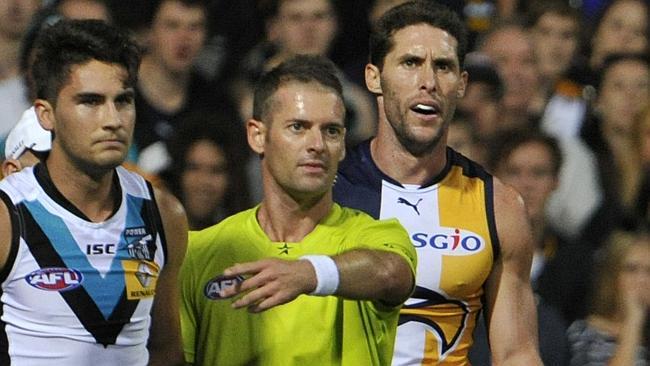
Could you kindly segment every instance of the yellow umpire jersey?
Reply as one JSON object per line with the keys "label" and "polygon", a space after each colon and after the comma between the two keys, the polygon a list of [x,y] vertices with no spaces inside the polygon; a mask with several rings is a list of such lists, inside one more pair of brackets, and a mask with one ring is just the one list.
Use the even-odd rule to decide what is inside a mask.
{"label": "yellow umpire jersey", "polygon": [[404,257],[415,272],[416,254],[403,227],[395,220],[375,220],[365,213],[334,204],[329,214],[300,242],[272,242],[260,227],[256,217],[257,207],[235,215],[210,228],[191,234],[186,258],[181,271],[181,320],[186,361],[198,365],[262,365],[266,366],[317,365],[390,365],[400,307],[386,307],[370,301],[347,300],[333,296],[324,297],[303,295],[290,302],[257,314],[251,314],[245,309],[232,309],[232,299],[224,299],[219,296],[219,290],[227,286],[231,286],[242,278],[226,278],[222,275],[225,268],[235,264],[267,258],[295,259],[308,254],[334,255],[356,248],[365,248],[391,251]]}
{"label": "yellow umpire jersey", "polygon": [[415,292],[401,310],[393,361],[393,365],[469,365],[467,357],[478,316],[482,308],[483,287],[490,273],[499,248],[494,219],[492,177],[479,165],[451,149],[447,148],[447,163],[443,171],[429,183],[422,186],[405,186],[382,173],[371,158],[368,140],[351,150],[340,166],[334,189],[334,199],[341,205],[360,209],[377,218],[398,218],[409,234],[418,256],[418,266]]}

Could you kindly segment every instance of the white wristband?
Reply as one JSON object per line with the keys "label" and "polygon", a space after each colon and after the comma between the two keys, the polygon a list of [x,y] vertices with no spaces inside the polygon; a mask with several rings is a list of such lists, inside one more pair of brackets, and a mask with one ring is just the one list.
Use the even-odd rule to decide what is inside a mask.
{"label": "white wristband", "polygon": [[322,296],[326,296],[334,294],[338,288],[339,284],[339,274],[337,266],[335,262],[331,257],[324,255],[307,255],[300,257],[300,259],[309,261],[312,265],[316,274],[317,282],[316,289],[309,295]]}

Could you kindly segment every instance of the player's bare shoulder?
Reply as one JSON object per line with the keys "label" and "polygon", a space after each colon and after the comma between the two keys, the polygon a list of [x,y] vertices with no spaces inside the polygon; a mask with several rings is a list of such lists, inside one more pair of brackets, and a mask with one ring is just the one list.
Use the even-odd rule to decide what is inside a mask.
{"label": "player's bare shoulder", "polygon": [[154,187],[154,193],[167,239],[168,245],[168,249],[171,253],[170,258],[175,261],[178,257],[182,262],[187,244],[187,240],[188,224],[184,208],[178,199],[166,189]]}
{"label": "player's bare shoulder", "polygon": [[12,235],[13,237],[11,217],[10,218],[9,209],[3,200],[0,204],[0,270],[3,270],[9,256],[10,251],[11,247]]}
{"label": "player's bare shoulder", "polygon": [[532,251],[532,236],[524,202],[521,196],[513,187],[506,184],[494,176],[494,209],[497,231],[502,251],[505,256],[513,251],[518,252],[523,251],[528,252]]}
{"label": "player's bare shoulder", "polygon": [[184,208],[178,199],[166,189],[158,187],[154,187],[154,193],[157,204],[162,215],[169,216],[170,219],[177,218],[185,218],[185,212]]}

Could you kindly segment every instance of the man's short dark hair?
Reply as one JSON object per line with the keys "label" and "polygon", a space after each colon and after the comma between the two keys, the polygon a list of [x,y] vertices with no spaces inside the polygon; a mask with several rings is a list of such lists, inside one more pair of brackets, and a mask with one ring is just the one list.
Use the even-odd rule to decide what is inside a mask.
{"label": "man's short dark hair", "polygon": [[393,37],[396,32],[408,26],[420,24],[427,24],[433,27],[438,28],[448,33],[454,37],[458,43],[457,52],[460,66],[462,67],[467,49],[467,31],[462,22],[456,13],[443,5],[437,4],[432,0],[414,0],[399,5],[389,10],[373,25],[370,37],[369,46],[370,62],[381,69],[386,55],[390,52],[394,45],[393,41]]}
{"label": "man's short dark hair", "polygon": [[61,89],[67,82],[73,66],[84,64],[93,60],[121,65],[128,71],[127,86],[135,86],[140,62],[140,52],[136,43],[120,30],[99,20],[62,20],[39,34],[35,47],[35,58],[32,70],[36,91],[36,97],[47,100],[54,104]]}
{"label": "man's short dark hair", "polygon": [[266,118],[269,111],[273,95],[281,85],[291,82],[310,83],[317,83],[334,91],[343,101],[343,95],[341,83],[337,76],[338,71],[333,63],[328,59],[322,56],[302,55],[298,55],[282,63],[262,76],[257,83],[255,88],[253,106],[253,118],[262,121]]}

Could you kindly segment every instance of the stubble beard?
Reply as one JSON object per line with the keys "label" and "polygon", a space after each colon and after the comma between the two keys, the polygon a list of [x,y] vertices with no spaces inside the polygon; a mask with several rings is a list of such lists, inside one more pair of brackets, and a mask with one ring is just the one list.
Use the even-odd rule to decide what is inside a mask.
{"label": "stubble beard", "polygon": [[445,131],[449,125],[449,121],[444,121],[436,133],[431,139],[424,141],[417,138],[414,133],[408,130],[405,123],[390,123],[391,126],[399,142],[405,150],[415,157],[422,157],[431,154],[441,142]]}

